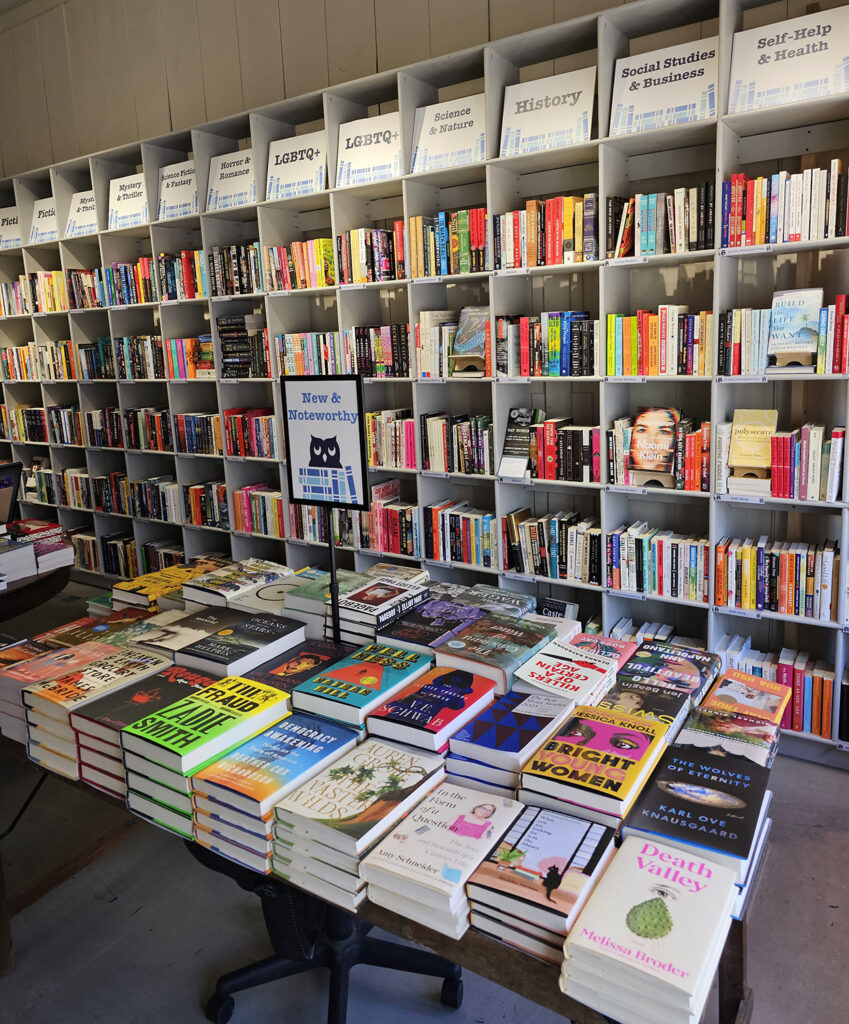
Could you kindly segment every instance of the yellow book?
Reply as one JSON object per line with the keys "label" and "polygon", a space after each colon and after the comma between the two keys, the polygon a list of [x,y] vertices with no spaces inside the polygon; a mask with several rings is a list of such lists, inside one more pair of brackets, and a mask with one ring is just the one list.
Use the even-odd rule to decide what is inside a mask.
{"label": "yellow book", "polygon": [[616,326],[617,314],[608,314],[607,321],[607,375],[614,376],[616,372],[615,365],[616,339]]}
{"label": "yellow book", "polygon": [[771,464],[771,438],[777,428],[778,411],[774,409],[736,409],[734,413],[728,459],[728,465],[732,467],[752,467],[769,468]]}
{"label": "yellow book", "polygon": [[754,607],[752,600],[751,581],[752,538],[746,538],[742,547],[741,584],[741,605],[743,609],[750,609]]}

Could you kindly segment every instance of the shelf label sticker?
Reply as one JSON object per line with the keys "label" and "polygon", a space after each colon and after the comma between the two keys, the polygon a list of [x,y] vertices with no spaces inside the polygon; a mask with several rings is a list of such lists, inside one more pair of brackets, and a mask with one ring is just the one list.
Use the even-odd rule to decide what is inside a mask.
{"label": "shelf label sticker", "polygon": [[849,91],[849,7],[837,8],[737,33],[733,37],[729,98],[729,114],[737,113],[836,95]]}
{"label": "shelf label sticker", "polygon": [[770,254],[773,250],[772,244],[765,244],[763,245],[755,245],[726,248],[722,248],[718,251],[721,256],[741,257],[763,254]]}
{"label": "shelf label sticker", "polygon": [[716,114],[718,36],[616,60],[609,136],[625,135],[669,126],[714,118]]}
{"label": "shelf label sticker", "polygon": [[605,490],[610,493],[615,493],[639,495],[648,495],[648,488],[625,485],[615,485],[609,484],[605,486]]}
{"label": "shelf label sticker", "polygon": [[494,276],[500,276],[502,277],[527,275],[528,268],[522,267],[516,267],[514,268],[505,268],[494,271]]}
{"label": "shelf label sticker", "polygon": [[595,92],[596,66],[586,68],[533,81],[509,86],[505,89],[500,148],[500,157],[527,154],[587,142],[590,138]]}
{"label": "shelf label sticker", "polygon": [[149,220],[148,205],[144,173],[139,173],[109,180],[109,207],[108,226],[110,230],[132,227],[147,224]]}
{"label": "shelf label sticker", "polygon": [[485,96],[481,93],[416,109],[414,132],[414,148],[411,172],[416,173],[441,170],[473,163],[481,163],[485,158]]}
{"label": "shelf label sticker", "polygon": [[92,189],[75,193],[72,197],[70,207],[65,237],[70,238],[93,234],[98,231],[97,211],[94,190]]}
{"label": "shelf label sticker", "polygon": [[159,173],[159,194],[158,217],[161,221],[197,214],[199,210],[196,168],[194,160],[186,161],[161,167]]}
{"label": "shelf label sticker", "polygon": [[276,200],[311,194],[326,189],[326,132],[318,132],[272,141],[269,145],[266,196],[266,200]]}
{"label": "shelf label sticker", "polygon": [[256,184],[252,149],[248,149],[211,157],[210,163],[209,180],[206,204],[207,212],[219,211],[256,203]]}
{"label": "shelf label sticker", "polygon": [[19,247],[22,245],[20,229],[18,211],[16,206],[0,209],[0,250]]}
{"label": "shelf label sticker", "polygon": [[533,583],[537,582],[537,578],[533,575],[511,571],[502,571],[500,575],[502,579]]}
{"label": "shelf label sticker", "polygon": [[360,185],[400,177],[402,170],[402,156],[400,126],[400,115],[398,111],[370,118],[364,118],[342,124],[339,129],[336,181],[336,187]]}
{"label": "shelf label sticker", "polygon": [[33,245],[45,242],[51,242],[58,239],[58,231],[55,201],[51,196],[43,199],[36,200],[33,205],[32,218],[29,240],[29,244]]}
{"label": "shelf label sticker", "polygon": [[642,264],[648,264],[649,258],[646,254],[642,256],[637,256],[623,257],[612,259],[607,259],[602,263],[605,268],[620,266],[624,266]]}

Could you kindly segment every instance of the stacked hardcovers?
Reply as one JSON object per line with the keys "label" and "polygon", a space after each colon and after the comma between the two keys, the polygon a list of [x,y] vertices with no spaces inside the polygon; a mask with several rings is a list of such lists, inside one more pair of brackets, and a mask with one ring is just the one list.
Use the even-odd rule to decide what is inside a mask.
{"label": "stacked hardcovers", "polygon": [[698,703],[702,696],[719,675],[721,661],[718,656],[699,649],[658,641],[643,642],[617,674],[617,682],[636,680],[686,693],[692,702]]}
{"label": "stacked hardcovers", "polygon": [[[340,639],[347,642],[361,644],[373,642],[378,632],[424,601],[429,597],[428,585],[401,579],[388,579],[372,577],[362,586],[349,592],[339,599]],[[332,603],[329,595],[325,603],[325,635],[329,640],[333,638]]]}
{"label": "stacked hardcovers", "polygon": [[262,584],[274,582],[292,575],[293,570],[281,564],[257,558],[248,558],[239,562],[196,576],[190,580],[181,583],[184,599],[197,601],[207,605],[224,607],[230,602],[254,590]]}
{"label": "stacked hardcovers", "polygon": [[351,655],[355,649],[351,645],[334,643],[318,639],[308,639],[288,649],[275,657],[263,662],[245,673],[246,678],[252,679],[274,687],[291,695],[294,688]]}
{"label": "stacked hardcovers", "polygon": [[288,716],[192,776],[194,837],[197,842],[234,861],[261,873],[270,873],[273,806],[293,790],[308,781],[326,766],[354,747],[359,737],[354,730],[312,716],[294,713]]}
{"label": "stacked hardcovers", "polygon": [[666,726],[667,742],[672,742],[679,730],[691,707],[691,702],[687,694],[677,690],[655,685],[638,678],[630,677],[618,681],[596,704],[599,710],[642,717],[659,722]]}
{"label": "stacked hardcovers", "polygon": [[0,542],[0,571],[8,580],[13,581],[36,575],[37,571],[37,564],[34,544],[30,542],[17,541],[9,537],[1,537]]}
{"label": "stacked hardcovers", "polygon": [[148,608],[155,608],[159,597],[180,587],[185,583],[215,568],[213,561],[220,565],[225,560],[204,558],[187,565],[174,565],[139,576],[131,580],[122,581],[113,585],[112,594],[113,608],[129,606]]}
{"label": "stacked hardcovers", "polygon": [[[330,599],[330,573],[320,572],[316,577],[301,579],[297,576],[287,582],[298,584],[285,592],[283,602],[285,616],[304,622],[307,637],[313,639],[322,639],[325,635],[326,602]],[[337,581],[340,598],[366,584],[368,578],[364,574],[340,568],[337,572]]]}
{"label": "stacked hardcovers", "polygon": [[446,770],[451,781],[500,797],[513,798],[519,784],[521,768],[533,751],[559,727],[571,712],[573,703],[557,695],[541,692],[526,695],[518,692],[512,692],[498,698],[449,739],[450,752],[446,760]]}
{"label": "stacked hardcovers", "polygon": [[[269,583],[265,582],[228,600],[228,607],[252,613],[263,612],[261,613],[282,615],[286,614],[286,597],[292,591],[311,581],[327,579],[330,575],[323,570],[312,567],[304,567],[293,574]],[[295,617],[289,614],[289,618]]]}
{"label": "stacked hardcovers", "polygon": [[33,639],[55,648],[66,648],[94,641],[109,644],[115,647],[121,647],[132,641],[136,634],[127,631],[155,617],[152,611],[135,607],[113,610],[105,616],[86,616],[58,626],[38,634]]}
{"label": "stacked hardcovers", "polygon": [[701,1018],[731,922],[731,914],[737,892],[732,871],[692,854],[685,855],[668,845],[628,837],[598,883],[566,941],[560,985],[566,995],[623,1024],[696,1024]]}
{"label": "stacked hardcovers", "polygon": [[525,808],[515,800],[483,796],[479,791],[445,780],[406,815],[363,861],[360,874],[369,883],[369,900],[455,939],[462,937],[469,925],[469,906],[464,884]]}
{"label": "stacked hardcovers", "polygon": [[[483,608],[465,603],[459,600],[452,601],[432,596],[411,611],[378,630],[376,636],[377,641],[421,653],[431,653],[437,647],[449,640],[462,629],[486,614]],[[433,584],[429,587],[433,593]]]}
{"label": "stacked hardcovers", "polygon": [[26,744],[26,720],[21,697],[22,684],[14,679],[5,679],[5,673],[14,666],[41,656],[50,652],[52,648],[47,644],[32,640],[22,640],[0,648],[0,734],[23,744]]}
{"label": "stacked hardcovers", "polygon": [[516,670],[553,638],[555,629],[543,623],[529,623],[510,616],[488,613],[455,633],[452,638],[435,649],[436,662],[439,666],[466,670],[493,680],[496,685],[495,692],[500,695],[512,689]]}
{"label": "stacked hardcovers", "polygon": [[128,647],[103,656],[80,669],[25,687],[22,694],[27,720],[27,748],[30,759],[73,780],[80,778],[79,757],[76,735],[70,723],[70,713],[101,694],[135,683],[167,667],[168,661],[161,656]]}
{"label": "stacked hardcovers", "polygon": [[573,701],[573,705],[594,705],[606,694],[615,680],[617,663],[613,658],[596,654],[584,647],[555,638],[516,670],[515,689],[521,692],[548,691]]}
{"label": "stacked hardcovers", "polygon": [[562,960],[564,939],[614,852],[614,833],[612,829],[570,815],[528,806],[501,841],[471,876],[467,885],[472,927],[558,965]]}
{"label": "stacked hardcovers", "polygon": [[360,861],[368,849],[390,829],[444,777],[442,757],[369,738],[277,803],[275,813],[272,867],[275,873],[327,901],[353,912],[366,897],[365,882],[360,870]]}
{"label": "stacked hardcovers", "polygon": [[[273,687],[241,677],[228,677],[197,690],[133,723],[120,732],[126,770],[128,807],[138,815],[186,838],[193,838],[193,829],[190,776],[253,736],[285,717],[288,712],[288,694]],[[150,783],[157,783],[164,788],[154,790]]]}

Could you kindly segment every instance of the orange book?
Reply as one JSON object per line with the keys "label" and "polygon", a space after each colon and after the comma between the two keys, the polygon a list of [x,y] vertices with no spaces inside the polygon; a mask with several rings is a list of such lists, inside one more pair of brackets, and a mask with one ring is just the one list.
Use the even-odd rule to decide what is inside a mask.
{"label": "orange book", "polygon": [[781,550],[779,556],[779,593],[778,610],[780,614],[787,614],[788,576],[788,555],[786,541],[781,546]]}
{"label": "orange book", "polygon": [[717,605],[725,605],[727,598],[727,552],[729,543],[729,539],[726,537],[721,539],[716,549],[715,564],[714,591],[714,603]]}
{"label": "orange book", "polygon": [[729,669],[715,682],[702,703],[701,707],[717,710],[748,715],[779,725],[785,708],[793,692],[789,686],[734,669]]}
{"label": "orange book", "polygon": [[813,673],[812,688],[812,703],[811,710],[812,732],[816,735],[822,735],[822,676],[816,666]]}
{"label": "orange book", "polygon": [[832,722],[833,690],[833,676],[829,670],[822,668],[822,704],[820,728],[820,735],[826,738],[831,738]]}
{"label": "orange book", "polygon": [[541,203],[537,200],[527,200],[525,210],[526,215],[525,228],[525,264],[528,268],[537,266],[539,223],[539,210]]}

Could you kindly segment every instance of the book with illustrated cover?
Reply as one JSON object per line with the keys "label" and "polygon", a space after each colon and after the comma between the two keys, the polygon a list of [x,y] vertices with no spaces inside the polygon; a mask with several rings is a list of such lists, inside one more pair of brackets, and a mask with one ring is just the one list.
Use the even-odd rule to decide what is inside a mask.
{"label": "book with illustrated cover", "polygon": [[154,606],[159,596],[181,587],[194,578],[208,572],[213,568],[208,559],[203,559],[184,565],[171,566],[125,581],[114,584],[112,590],[113,600],[146,608]]}
{"label": "book with illustrated cover", "polygon": [[499,464],[498,475],[516,479],[523,479],[528,475],[531,441],[531,425],[544,422],[545,416],[543,409],[516,407],[509,410],[503,445],[501,460]]}
{"label": "book with illustrated cover", "polygon": [[758,718],[776,725],[780,724],[786,706],[792,694],[792,687],[735,669],[728,669],[710,690],[701,705],[703,709],[724,711],[747,715]]}
{"label": "book with illustrated cover", "polygon": [[506,616],[520,618],[526,613],[535,611],[536,605],[536,597],[507,590],[488,584],[476,584],[471,588],[476,598],[475,603],[489,613]]}
{"label": "book with illustrated cover", "polygon": [[202,671],[217,672],[221,675],[231,675],[246,671],[304,641],[304,625],[298,621],[275,615],[235,613],[239,618],[215,632],[196,641],[176,652],[175,660],[177,664]]}
{"label": "book with illustrated cover", "polygon": [[218,631],[246,619],[249,613],[223,608],[205,607],[201,610],[192,614],[171,609],[154,617],[156,621],[156,625],[133,642],[138,646],[174,658],[175,654],[193,643]]}
{"label": "book with illustrated cover", "polygon": [[120,638],[118,643],[114,643],[113,638],[132,625],[149,618],[153,613],[145,608],[127,608],[122,610],[110,612],[106,617],[86,616],[36,635],[33,639],[38,642],[44,643],[56,648],[64,648],[92,641],[100,641],[121,647]]}
{"label": "book with illustrated cover", "polygon": [[465,627],[485,614],[482,608],[460,603],[431,598],[393,622],[379,629],[376,639],[380,642],[392,644],[410,650],[427,653]]}
{"label": "book with illustrated cover", "polygon": [[771,767],[778,746],[779,726],[749,715],[698,707],[691,712],[678,735],[676,745],[715,751],[746,758],[765,767]]}
{"label": "book with illustrated cover", "polygon": [[[326,602],[330,599],[329,585],[330,577],[329,573],[323,573],[320,577],[303,581],[287,594],[285,604],[287,610],[293,609],[320,615],[324,615]],[[336,571],[340,598],[368,583],[368,578],[365,574],[340,568]]]}
{"label": "book with illustrated cover", "polygon": [[365,571],[364,576],[375,579],[398,580],[410,584],[428,585],[429,581],[429,574],[427,569],[412,565],[396,565],[391,563],[379,562],[371,566]]}
{"label": "book with illustrated cover", "polygon": [[665,747],[665,726],[647,719],[579,706],[555,733],[539,747],[522,768],[521,782],[523,787],[566,801],[575,806],[575,813],[580,814],[583,808],[598,811],[613,818],[624,817]]}
{"label": "book with illustrated cover", "polygon": [[667,741],[676,734],[690,708],[690,700],[687,694],[677,690],[659,687],[639,679],[625,679],[617,682],[595,705],[601,710],[647,718],[667,726]]}
{"label": "book with illustrated cover", "polygon": [[16,685],[19,691],[25,686],[46,681],[80,669],[98,659],[117,652],[118,648],[102,642],[91,641],[68,648],[57,648],[42,655],[25,660],[0,670],[0,687],[7,693],[14,693]]}
{"label": "book with illustrated cover", "polygon": [[568,641],[573,647],[577,647],[597,656],[616,660],[616,671],[621,669],[639,647],[632,641],[612,637],[600,634],[579,633]]}
{"label": "book with illustrated cover", "polygon": [[[0,673],[13,666],[50,652],[55,649],[51,644],[38,641],[24,639],[0,648]],[[0,699],[2,699],[2,691],[0,691]]]}
{"label": "book with illustrated cover", "polygon": [[184,598],[199,601],[207,605],[224,606],[231,600],[239,597],[255,589],[262,584],[269,583],[293,575],[293,570],[281,564],[258,558],[248,558],[231,565],[194,577],[190,581],[182,583]]}
{"label": "book with illustrated cover", "polygon": [[428,585],[431,599],[476,606],[475,594],[472,587],[448,581],[431,580]]}
{"label": "book with illustrated cover", "polygon": [[214,684],[187,695],[175,703],[148,715],[122,730],[121,743],[124,750],[137,754],[173,771],[188,774],[252,736],[285,717],[288,712],[288,694],[254,681],[235,676],[225,678]]}
{"label": "book with illustrated cover", "polygon": [[463,669],[492,678],[496,684],[496,693],[503,694],[512,687],[515,671],[554,636],[554,629],[543,624],[527,624],[518,619],[502,615],[486,614],[461,630],[435,649],[437,665]]}
{"label": "book with illustrated cover", "polygon": [[192,777],[192,791],[259,818],[264,818],[278,801],[297,786],[309,780],[331,761],[336,759],[354,747],[359,737],[354,730],[313,716],[293,713],[201,770]]}
{"label": "book with illustrated cover", "polygon": [[297,833],[357,857],[398,820],[407,810],[440,781],[444,774],[443,759],[437,755],[392,744],[376,738],[369,738],[282,799],[275,807],[275,816],[285,824],[290,824]]}
{"label": "book with illustrated cover", "polygon": [[641,644],[618,674],[617,679],[620,683],[625,679],[639,679],[657,686],[674,689],[686,693],[696,703],[718,676],[721,668],[721,659],[717,655],[691,647],[685,647],[660,641],[648,641]]}
{"label": "book with illustrated cover", "polygon": [[[366,623],[378,627],[397,618],[407,610],[416,606],[428,598],[429,594],[428,588],[417,583],[410,583],[400,580],[370,580],[366,585],[350,592],[339,600],[340,615],[343,620]],[[330,597],[325,604],[330,605]]]}
{"label": "book with illustrated cover", "polygon": [[779,368],[794,365],[810,365],[814,362],[818,344],[820,311],[823,305],[823,288],[778,291],[773,294],[767,353],[770,366]]}
{"label": "book with illustrated cover", "polygon": [[441,749],[450,735],[455,732],[493,700],[494,683],[473,673],[455,669],[431,668],[368,715],[367,726],[369,733],[437,751]]}
{"label": "book with illustrated cover", "polygon": [[351,655],[355,649],[352,645],[329,641],[309,639],[287,650],[282,654],[270,659],[247,671],[246,677],[280,689],[290,694],[294,687]]}
{"label": "book with illustrated cover", "polygon": [[593,887],[614,852],[614,833],[612,829],[571,815],[528,806],[496,847],[468,879],[468,894],[470,898],[565,935],[580,911]]}
{"label": "book with illustrated cover", "polygon": [[287,598],[291,592],[318,577],[324,578],[330,575],[319,570],[315,575],[303,575],[299,573],[278,579],[269,583],[264,583],[233,598],[228,600],[228,608],[253,613],[258,612],[268,614],[285,614]]}
{"label": "book with illustrated cover", "polygon": [[426,671],[434,662],[430,656],[382,644],[367,644],[327,670],[298,685],[292,692],[293,707],[361,727],[369,712]]}

